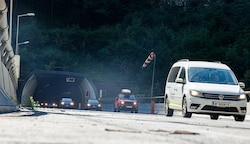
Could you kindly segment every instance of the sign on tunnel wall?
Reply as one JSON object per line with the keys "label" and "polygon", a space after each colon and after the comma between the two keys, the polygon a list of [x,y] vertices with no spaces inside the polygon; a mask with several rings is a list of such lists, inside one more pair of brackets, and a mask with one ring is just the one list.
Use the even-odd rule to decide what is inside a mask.
{"label": "sign on tunnel wall", "polygon": [[66,80],[66,82],[75,82],[75,78],[71,77],[67,77]]}

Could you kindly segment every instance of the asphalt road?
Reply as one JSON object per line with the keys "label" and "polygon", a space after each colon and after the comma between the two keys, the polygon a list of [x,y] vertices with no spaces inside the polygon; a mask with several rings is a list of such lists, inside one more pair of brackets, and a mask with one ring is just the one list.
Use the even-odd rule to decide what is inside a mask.
{"label": "asphalt road", "polygon": [[250,122],[249,117],[243,122],[235,122],[233,117],[220,117],[219,120],[210,120],[209,116],[203,115],[195,115],[190,119],[181,117],[178,113],[172,117],[167,117],[163,115],[151,114],[144,114],[124,112],[86,111],[88,110],[75,110],[53,109],[40,108],[34,111],[25,109],[21,109],[20,112],[4,114],[0,114],[0,143],[3,144],[98,144],[102,143],[107,144],[126,144],[130,143],[137,144],[164,144],[168,143],[175,144],[216,144],[245,144],[250,142]]}

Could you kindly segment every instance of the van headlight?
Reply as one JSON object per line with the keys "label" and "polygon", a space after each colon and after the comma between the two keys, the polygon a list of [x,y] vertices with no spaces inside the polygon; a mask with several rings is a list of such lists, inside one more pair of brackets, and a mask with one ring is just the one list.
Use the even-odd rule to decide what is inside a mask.
{"label": "van headlight", "polygon": [[190,95],[193,96],[198,97],[202,97],[202,93],[198,91],[194,90],[190,90]]}
{"label": "van headlight", "polygon": [[238,100],[246,100],[246,95],[245,94],[242,94],[238,95]]}

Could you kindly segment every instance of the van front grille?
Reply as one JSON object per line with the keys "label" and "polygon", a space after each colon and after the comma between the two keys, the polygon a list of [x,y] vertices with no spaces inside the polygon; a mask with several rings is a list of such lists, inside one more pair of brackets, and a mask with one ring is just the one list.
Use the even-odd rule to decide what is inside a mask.
{"label": "van front grille", "polygon": [[238,112],[237,108],[235,107],[223,107],[209,106],[204,106],[202,109],[202,110],[215,111],[231,112]]}
{"label": "van front grille", "polygon": [[[235,95],[225,95],[215,94],[207,93],[203,93],[204,98],[208,99],[221,100],[228,100],[237,101],[238,100],[237,97],[239,96]],[[222,99],[220,99],[221,96]]]}

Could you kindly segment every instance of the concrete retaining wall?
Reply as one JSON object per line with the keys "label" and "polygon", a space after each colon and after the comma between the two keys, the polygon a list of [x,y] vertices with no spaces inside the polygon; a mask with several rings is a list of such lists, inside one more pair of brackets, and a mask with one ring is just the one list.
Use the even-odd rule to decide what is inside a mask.
{"label": "concrete retaining wall", "polygon": [[[138,113],[149,113],[147,114],[151,113],[151,104],[149,103],[141,103],[140,105],[139,103],[139,108]],[[165,114],[164,104],[162,103],[155,103],[154,112],[156,114]],[[105,111],[114,111],[113,104],[103,104],[103,108],[101,108]],[[247,115],[250,115],[250,102],[248,102],[247,105]]]}
{"label": "concrete retaining wall", "polygon": [[0,0],[0,113],[5,112],[9,112],[16,111],[17,109],[16,104],[17,106],[16,92],[16,88],[17,80],[15,76],[14,64],[13,60],[14,56],[13,50],[10,44],[8,32],[7,15],[7,8],[5,0]]}

